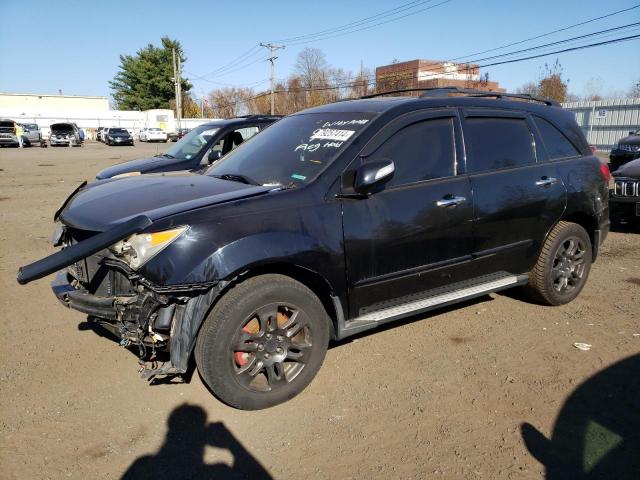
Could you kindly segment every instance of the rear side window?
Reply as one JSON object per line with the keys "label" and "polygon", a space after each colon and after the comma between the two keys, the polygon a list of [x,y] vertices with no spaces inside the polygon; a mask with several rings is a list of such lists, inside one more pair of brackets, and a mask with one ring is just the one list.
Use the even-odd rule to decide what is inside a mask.
{"label": "rear side window", "polygon": [[550,159],[559,159],[581,155],[578,151],[568,139],[554,126],[549,122],[539,117],[534,117],[535,123],[541,135]]}
{"label": "rear side window", "polygon": [[466,119],[465,126],[465,142],[468,153],[467,167],[469,172],[476,172],[518,166],[535,163],[535,158],[533,150],[533,138],[525,119],[516,118],[486,117],[471,117]]}
{"label": "rear side window", "polygon": [[376,150],[370,157],[370,161],[380,160],[386,158],[393,160],[395,167],[394,177],[387,183],[387,187],[408,184],[431,179],[452,176],[454,169],[455,152],[453,127],[452,118],[442,118],[423,121],[410,125],[397,132]]}

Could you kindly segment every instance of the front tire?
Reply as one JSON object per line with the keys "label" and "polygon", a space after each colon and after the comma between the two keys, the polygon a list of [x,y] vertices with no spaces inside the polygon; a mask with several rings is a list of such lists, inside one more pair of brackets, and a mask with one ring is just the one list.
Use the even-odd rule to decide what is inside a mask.
{"label": "front tire", "polygon": [[537,262],[530,274],[528,289],[533,298],[543,304],[553,306],[565,304],[574,300],[584,287],[589,273],[592,261],[592,246],[590,237],[586,230],[578,224],[561,221],[551,231],[544,244]]}
{"label": "front tire", "polygon": [[312,291],[300,283],[283,275],[270,274],[251,278],[235,286],[222,297],[208,315],[198,335],[195,350],[195,358],[200,374],[213,393],[221,400],[231,406],[245,410],[255,410],[270,407],[291,399],[303,390],[312,380],[322,365],[328,345],[330,320],[322,304]]}

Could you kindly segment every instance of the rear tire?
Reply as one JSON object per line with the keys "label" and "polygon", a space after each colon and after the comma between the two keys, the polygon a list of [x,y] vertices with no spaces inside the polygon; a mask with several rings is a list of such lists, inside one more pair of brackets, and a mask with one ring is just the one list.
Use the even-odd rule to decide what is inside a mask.
{"label": "rear tire", "polygon": [[536,264],[529,275],[528,291],[535,300],[546,305],[555,306],[568,303],[575,299],[586,283],[592,262],[592,244],[588,233],[582,226],[569,222],[561,221],[552,229],[543,246]]}
{"label": "rear tire", "polygon": [[320,300],[304,285],[284,275],[269,274],[251,278],[235,286],[218,301],[205,320],[198,335],[195,348],[195,359],[200,374],[215,396],[232,407],[247,410],[263,409],[287,401],[302,391],[312,380],[322,365],[328,345],[330,320]]}

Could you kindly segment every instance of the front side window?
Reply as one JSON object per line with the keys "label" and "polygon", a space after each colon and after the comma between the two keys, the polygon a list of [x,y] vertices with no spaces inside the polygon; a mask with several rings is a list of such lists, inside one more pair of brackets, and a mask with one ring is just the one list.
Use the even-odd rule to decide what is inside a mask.
{"label": "front side window", "polygon": [[576,156],[580,154],[570,141],[554,126],[549,122],[539,117],[533,117],[536,125],[541,135],[549,157],[551,159],[558,159]]}
{"label": "front side window", "polygon": [[524,118],[482,117],[470,117],[466,119],[464,129],[465,143],[467,151],[467,168],[469,172],[477,172],[525,165],[535,163],[535,158],[533,148],[533,137]]}
{"label": "front side window", "polygon": [[451,118],[440,118],[422,121],[405,127],[397,132],[384,143],[371,155],[367,161],[390,159],[394,162],[395,170],[393,178],[386,184],[387,188],[402,185],[438,178],[454,176],[455,149],[453,124]]}
{"label": "front side window", "polygon": [[216,176],[242,176],[259,185],[276,185],[288,187],[297,187],[307,184],[312,180],[343,151],[346,147],[370,122],[376,114],[352,112],[323,112],[291,115],[275,123],[251,141],[243,143],[216,163],[207,171],[207,175]]}

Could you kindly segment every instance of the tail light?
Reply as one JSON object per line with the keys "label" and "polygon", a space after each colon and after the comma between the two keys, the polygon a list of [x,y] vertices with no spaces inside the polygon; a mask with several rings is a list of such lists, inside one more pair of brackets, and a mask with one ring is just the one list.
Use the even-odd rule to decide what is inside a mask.
{"label": "tail light", "polygon": [[609,182],[611,178],[611,174],[608,166],[606,163],[602,162],[600,168],[600,170],[605,181],[607,183]]}
{"label": "tail light", "polygon": [[597,151],[597,147],[594,145],[589,145],[590,150],[592,155],[595,155]]}

